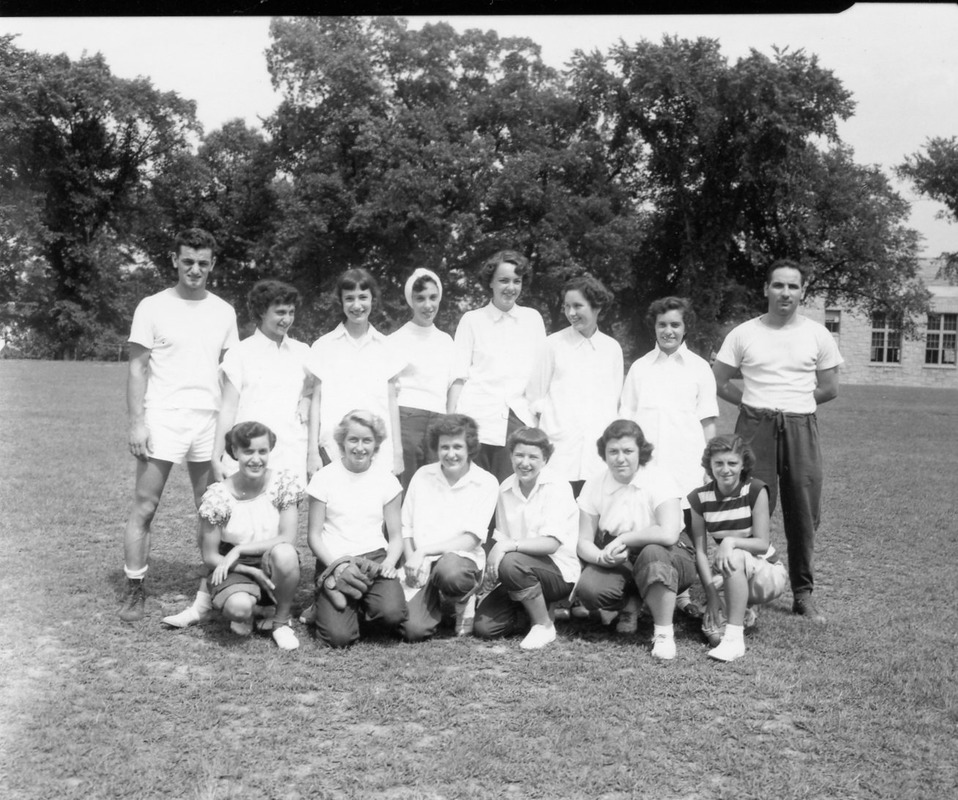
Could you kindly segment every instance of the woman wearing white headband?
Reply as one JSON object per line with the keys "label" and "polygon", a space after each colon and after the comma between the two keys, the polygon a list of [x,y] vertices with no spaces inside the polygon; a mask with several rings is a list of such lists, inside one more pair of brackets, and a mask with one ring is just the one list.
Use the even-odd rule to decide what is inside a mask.
{"label": "woman wearing white headband", "polygon": [[409,362],[399,376],[398,397],[404,469],[400,478],[404,491],[418,468],[437,459],[430,451],[427,434],[428,426],[436,417],[447,412],[448,392],[451,384],[454,344],[451,336],[434,325],[442,295],[442,286],[437,274],[425,268],[417,268],[407,280],[404,287],[405,298],[413,313],[412,319],[388,337],[390,342]]}

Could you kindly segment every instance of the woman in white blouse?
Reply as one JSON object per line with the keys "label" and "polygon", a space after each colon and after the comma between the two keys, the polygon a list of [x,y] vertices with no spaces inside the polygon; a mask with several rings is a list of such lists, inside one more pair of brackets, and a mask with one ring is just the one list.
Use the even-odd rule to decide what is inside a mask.
{"label": "woman in white blouse", "polygon": [[569,280],[563,288],[563,311],[571,326],[548,336],[530,387],[534,410],[540,415],[539,425],[554,445],[555,451],[549,463],[550,469],[571,483],[576,496],[585,479],[603,470],[604,464],[596,452],[595,443],[604,429],[617,416],[617,407],[623,383],[624,367],[622,350],[618,342],[598,329],[600,315],[612,302],[612,295],[601,282],[588,274]]}

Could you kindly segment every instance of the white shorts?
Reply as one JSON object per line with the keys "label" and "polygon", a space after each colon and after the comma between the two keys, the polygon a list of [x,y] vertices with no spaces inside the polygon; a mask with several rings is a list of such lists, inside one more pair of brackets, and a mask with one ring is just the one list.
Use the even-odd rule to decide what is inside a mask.
{"label": "white shorts", "polygon": [[178,464],[184,461],[193,462],[211,461],[218,412],[209,410],[173,409],[145,409],[145,424],[150,433],[152,447],[151,458]]}
{"label": "white shorts", "polygon": [[[777,561],[773,563],[744,551],[736,551],[741,553],[744,571],[748,580],[749,594],[748,605],[764,605],[782,595],[787,585],[787,570],[783,562]],[[713,559],[712,568],[717,571],[713,575],[713,583],[717,588],[725,582]]]}

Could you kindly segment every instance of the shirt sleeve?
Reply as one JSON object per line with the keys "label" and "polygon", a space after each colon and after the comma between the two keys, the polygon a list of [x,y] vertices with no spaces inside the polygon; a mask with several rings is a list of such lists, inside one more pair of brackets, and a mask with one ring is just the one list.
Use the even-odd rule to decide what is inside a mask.
{"label": "shirt sleeve", "polygon": [[304,491],[299,479],[287,470],[281,470],[277,475],[275,479],[275,491],[273,499],[273,505],[277,510],[282,511],[288,507],[297,505],[303,498]]}
{"label": "shirt sleeve", "polygon": [[731,367],[740,368],[741,364],[740,326],[733,329],[725,338],[716,357],[717,360]]}
{"label": "shirt sleeve", "polygon": [[586,480],[580,493],[577,500],[577,504],[580,510],[592,516],[596,517],[600,516],[600,500],[602,481],[603,477],[597,477]]}
{"label": "shirt sleeve", "polygon": [[404,539],[411,539],[414,535],[414,514],[413,510],[416,500],[418,492],[419,480],[419,472],[417,471],[413,476],[408,487],[402,504],[401,515],[401,523],[402,535]]}
{"label": "shirt sleeve", "polygon": [[402,488],[397,478],[390,473],[383,474],[382,485],[382,506],[386,505],[402,492]]}
{"label": "shirt sleeve", "polygon": [[816,328],[818,336],[819,344],[817,367],[818,370],[825,370],[833,368],[842,364],[844,360],[833,337],[830,332],[822,327],[821,329]]}
{"label": "shirt sleeve", "polygon": [[639,393],[640,365],[638,359],[631,366],[624,381],[618,410],[619,416],[625,418],[633,420],[636,418],[639,404]]}
{"label": "shirt sleeve", "polygon": [[505,502],[503,489],[501,485],[498,494],[495,515],[495,526],[492,537],[493,541],[499,541],[503,539],[509,539],[513,538],[510,534],[510,527]]}
{"label": "shirt sleeve", "polygon": [[468,312],[460,319],[454,339],[454,355],[452,367],[452,381],[468,379],[475,343],[475,334],[472,321],[473,317],[472,312]]}
{"label": "shirt sleeve", "polygon": [[542,516],[536,528],[530,535],[535,536],[549,536],[554,538],[562,544],[574,544],[578,538],[578,507],[573,496],[571,486],[565,481],[544,485]]}
{"label": "shirt sleeve", "polygon": [[481,542],[485,541],[489,525],[496,511],[499,485],[494,476],[487,473],[488,479],[484,476],[483,480],[473,487],[468,509],[464,509],[463,520],[461,531],[477,536]]}
{"label": "shirt sleeve", "polygon": [[222,483],[215,483],[207,489],[202,498],[198,513],[200,518],[215,526],[221,527],[227,524],[231,516],[232,505],[228,491]]}
{"label": "shirt sleeve", "polygon": [[702,420],[719,415],[717,399],[717,390],[715,378],[707,361],[696,356],[695,360],[697,395],[697,403],[696,414],[698,419]]}
{"label": "shirt sleeve", "polygon": [[231,348],[226,352],[221,363],[220,368],[222,373],[233,385],[242,394],[244,375],[243,362],[241,357],[239,348]]}
{"label": "shirt sleeve", "polygon": [[329,485],[327,469],[333,465],[327,465],[314,474],[307,486],[306,493],[311,497],[328,504],[329,495],[328,491]]}
{"label": "shirt sleeve", "polygon": [[152,350],[155,343],[151,309],[153,304],[151,298],[144,298],[137,306],[134,312],[128,341]]}
{"label": "shirt sleeve", "polygon": [[228,350],[238,344],[239,340],[237,321],[235,311],[230,304],[223,300],[225,307],[224,313],[227,319],[226,334],[222,348],[224,350]]}
{"label": "shirt sleeve", "polygon": [[539,415],[543,412],[545,405],[545,399],[551,384],[555,368],[555,353],[558,343],[557,338],[546,338],[538,350],[528,387],[527,394],[532,412]]}

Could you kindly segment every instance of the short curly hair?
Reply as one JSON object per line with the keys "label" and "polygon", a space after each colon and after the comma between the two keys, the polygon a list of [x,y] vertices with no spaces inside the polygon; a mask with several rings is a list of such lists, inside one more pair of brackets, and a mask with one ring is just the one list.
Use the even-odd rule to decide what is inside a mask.
{"label": "short curly hair", "polygon": [[206,249],[210,249],[213,256],[216,257],[218,246],[216,240],[210,233],[203,229],[199,228],[188,228],[177,233],[173,241],[172,253],[177,257],[179,256],[183,247],[188,247],[195,250]]}
{"label": "short curly hair", "polygon": [[480,449],[480,445],[478,433],[478,425],[472,417],[462,414],[446,414],[438,417],[429,427],[427,432],[430,449],[435,453],[438,449],[440,436],[464,436],[470,461],[474,459]]}
{"label": "short curly hair", "polygon": [[336,427],[333,434],[333,438],[340,450],[344,452],[344,445],[350,423],[361,425],[369,429],[373,434],[375,445],[375,452],[378,453],[382,443],[387,437],[385,422],[377,415],[370,411],[363,409],[354,409],[346,414]]}
{"label": "short curly hair", "polygon": [[265,279],[256,282],[251,288],[247,296],[247,304],[251,317],[260,322],[272,304],[299,306],[301,299],[299,291],[291,285],[275,279]]}
{"label": "short curly hair", "polygon": [[608,425],[597,441],[598,454],[604,461],[606,456],[606,447],[610,441],[622,438],[629,437],[634,439],[639,451],[639,467],[643,466],[650,461],[654,447],[646,438],[640,426],[632,420],[618,419]]}
{"label": "short curly hair", "polygon": [[674,310],[681,312],[682,318],[686,331],[686,338],[695,325],[696,317],[690,301],[685,298],[672,296],[655,300],[649,306],[646,319],[649,328],[654,331],[657,319],[659,316]]}
{"label": "short curly hair", "polygon": [[733,453],[739,456],[742,461],[741,482],[747,481],[751,474],[755,464],[755,456],[749,445],[742,437],[735,435],[721,435],[712,438],[707,444],[704,450],[701,463],[707,474],[714,480],[715,478],[711,468],[711,459],[716,455],[723,453]]}
{"label": "short curly hair", "polygon": [[511,455],[517,446],[522,445],[537,447],[542,451],[544,461],[548,462],[554,452],[554,446],[545,432],[538,428],[528,427],[523,427],[514,431],[507,439],[506,448]]}
{"label": "short curly hair", "polygon": [[268,437],[270,451],[274,448],[277,440],[275,433],[265,424],[254,421],[245,421],[237,424],[225,434],[226,451],[231,458],[236,458],[235,451],[249,446],[253,439],[264,435]]}
{"label": "short curly hair", "polygon": [[522,279],[524,289],[531,282],[532,276],[531,266],[528,259],[518,251],[512,250],[501,250],[488,257],[481,265],[478,272],[478,279],[480,283],[487,292],[492,293],[491,283],[497,267],[502,263],[508,263],[514,265],[516,275]]}
{"label": "short curly hair", "polygon": [[562,288],[562,294],[563,300],[566,293],[572,291],[579,291],[592,308],[598,312],[609,307],[615,298],[602,282],[589,273],[585,273],[567,281]]}

